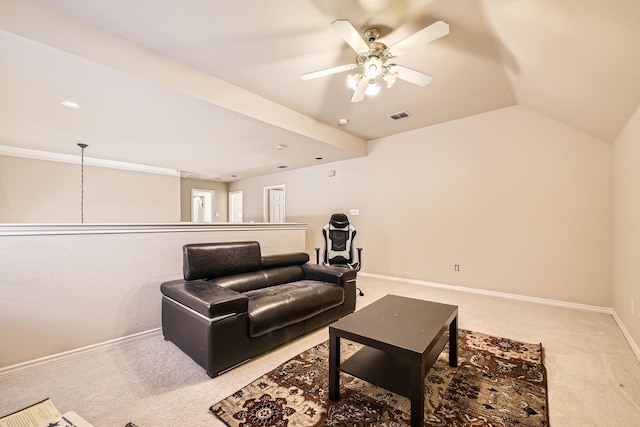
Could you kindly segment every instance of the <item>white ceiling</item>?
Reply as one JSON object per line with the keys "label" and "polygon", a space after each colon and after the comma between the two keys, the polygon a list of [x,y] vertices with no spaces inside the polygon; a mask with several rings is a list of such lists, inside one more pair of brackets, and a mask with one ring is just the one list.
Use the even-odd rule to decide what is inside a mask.
{"label": "white ceiling", "polygon": [[[366,141],[517,104],[524,106],[610,143],[640,103],[640,1],[634,0],[251,0],[41,0],[0,0],[0,145],[64,154],[78,153],[77,142],[89,143],[86,156],[176,169],[202,177],[227,181],[275,172],[275,166],[301,167],[366,155]],[[348,18],[360,32],[374,25],[382,31],[381,41],[390,45],[440,19],[450,24],[450,34],[398,57],[394,62],[433,75],[433,81],[423,88],[401,81],[372,98],[353,104],[344,73],[308,81],[300,81],[299,74],[353,62],[354,51],[330,29],[331,21]],[[66,98],[79,102],[83,108],[69,111],[58,103]],[[413,116],[395,122],[386,116],[406,109]],[[338,119],[349,118],[349,125],[340,128]],[[287,144],[287,150],[274,150],[277,144]]]}

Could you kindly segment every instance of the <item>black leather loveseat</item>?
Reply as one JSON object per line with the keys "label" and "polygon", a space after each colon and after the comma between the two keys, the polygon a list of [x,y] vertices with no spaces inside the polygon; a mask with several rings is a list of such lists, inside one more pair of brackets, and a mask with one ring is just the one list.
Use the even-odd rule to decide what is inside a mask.
{"label": "black leather loveseat", "polygon": [[257,355],[317,328],[326,325],[355,310],[356,290],[356,271],[308,263],[309,257],[305,252],[263,256],[258,242],[232,242],[228,243],[190,244],[183,246],[183,267],[184,279],[162,283],[162,328],[165,339],[171,341],[203,367],[211,378]]}

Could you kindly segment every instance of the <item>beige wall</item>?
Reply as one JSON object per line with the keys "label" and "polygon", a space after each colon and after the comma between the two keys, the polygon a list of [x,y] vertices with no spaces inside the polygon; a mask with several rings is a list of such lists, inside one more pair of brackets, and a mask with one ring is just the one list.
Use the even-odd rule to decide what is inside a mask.
{"label": "beige wall", "polygon": [[[191,222],[191,189],[198,189],[211,190],[215,191],[215,209],[213,222],[226,222],[228,217],[228,183],[197,179],[185,178],[180,180],[180,190],[181,194],[180,199],[181,217],[181,221],[186,222]],[[216,217],[215,213],[219,214]]]}
{"label": "beige wall", "polygon": [[[634,341],[640,342],[639,312],[631,316],[630,299],[634,298],[639,311],[640,274],[637,266],[640,250],[640,110],[633,116],[613,146],[567,127],[523,107],[516,106],[374,141],[368,157],[230,183],[227,191],[244,190],[245,221],[262,222],[262,187],[285,184],[287,193],[287,221],[307,223],[305,250],[313,256],[313,248],[322,244],[320,229],[332,213],[360,209],[360,216],[349,216],[358,230],[356,245],[364,247],[364,271],[380,274],[614,308]],[[34,199],[49,207],[49,222],[77,222],[79,193],[78,166],[0,156],[0,222],[9,211],[39,223],[39,208],[30,209]],[[48,274],[60,275],[61,284],[73,272],[72,292],[78,292],[88,280],[96,291],[110,301],[99,309],[128,313],[125,300],[119,301],[111,283],[96,283],[85,273],[77,273],[74,266],[55,261],[69,248],[116,252],[115,247],[134,245],[152,251],[156,255],[123,269],[109,270],[104,278],[132,274],[136,283],[126,301],[140,300],[139,292],[155,293],[158,282],[171,274],[149,275],[144,263],[168,258],[152,249],[164,246],[154,237],[91,238],[71,235],[69,241],[48,246],[35,254],[52,266]],[[155,308],[150,312],[136,312],[115,325],[94,324],[90,333],[82,333],[83,341],[65,341],[64,349],[50,343],[46,353],[39,353],[27,346],[27,353],[4,360],[4,364],[85,344],[88,335],[93,343],[157,326]],[[0,313],[13,321],[14,301],[33,304],[42,299],[31,291],[42,277],[42,270],[21,269],[0,256],[6,272],[23,275],[11,285],[16,287]],[[15,251],[25,264],[31,260],[28,248],[37,247],[48,237],[38,237],[34,246],[25,245],[29,237],[16,237],[14,245],[27,251]],[[167,194],[176,194],[179,184],[171,182]],[[37,325],[28,320],[22,327],[38,331]],[[171,255],[170,271],[178,265]],[[336,177],[327,177],[330,168],[336,171]],[[461,264],[460,272],[454,272],[453,264]],[[17,202],[14,196],[32,195]],[[201,239],[189,232],[189,241]],[[126,277],[117,283],[130,283]],[[3,244],[12,243],[3,236]]]}
{"label": "beige wall", "polygon": [[0,344],[0,368],[15,364],[161,327],[161,302],[160,284],[165,281],[182,278],[182,245],[190,243],[255,240],[260,242],[263,255],[304,250],[304,226],[234,224],[206,225],[176,224],[159,227],[144,225],[121,228],[114,226],[96,230],[90,228],[80,231],[76,227],[72,236],[55,227],[52,235],[10,235],[16,232],[15,228],[9,229],[7,235],[0,224],[0,272]]}
{"label": "beige wall", "polygon": [[[614,197],[613,224],[613,307],[635,343],[640,343],[640,163],[640,107],[627,124],[616,140],[613,147],[613,191]],[[635,315],[631,315],[631,299],[635,300]]]}
{"label": "beige wall", "polygon": [[[5,156],[0,156],[0,223],[79,223],[81,219],[81,184],[80,165],[74,164]],[[89,166],[84,167],[84,223],[102,223],[179,222],[180,177]]]}
{"label": "beige wall", "polygon": [[[611,307],[611,236],[612,206],[611,171],[612,149],[610,145],[524,108],[516,106],[370,142],[369,157],[271,175],[232,183],[229,191],[243,189],[245,197],[245,219],[262,218],[262,186],[285,184],[287,195],[287,221],[309,223],[306,239],[309,254],[322,242],[320,229],[334,211],[348,213],[351,208],[360,209],[360,215],[349,217],[358,230],[356,246],[363,246],[363,271],[373,273],[606,307]],[[326,176],[329,169],[336,169],[336,177]],[[460,272],[454,271],[454,264],[460,264]]]}
{"label": "beige wall", "polygon": [[39,223],[80,222],[80,167],[76,165],[6,156],[0,156],[0,223]]}

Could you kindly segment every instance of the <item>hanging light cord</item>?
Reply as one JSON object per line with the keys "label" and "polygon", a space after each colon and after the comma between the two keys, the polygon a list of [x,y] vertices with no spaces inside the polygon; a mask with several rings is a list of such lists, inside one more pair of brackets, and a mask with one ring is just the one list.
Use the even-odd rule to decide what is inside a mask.
{"label": "hanging light cord", "polygon": [[84,149],[89,145],[81,143],[78,143],[78,145],[81,149],[81,223],[84,223]]}

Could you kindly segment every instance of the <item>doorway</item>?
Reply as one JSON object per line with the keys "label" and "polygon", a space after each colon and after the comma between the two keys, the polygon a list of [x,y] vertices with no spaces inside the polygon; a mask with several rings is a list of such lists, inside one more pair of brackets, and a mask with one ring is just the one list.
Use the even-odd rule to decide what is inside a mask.
{"label": "doorway", "polygon": [[229,210],[228,214],[229,218],[229,222],[236,223],[243,223],[243,190],[233,191],[228,193],[228,198]]}
{"label": "doorway", "polygon": [[213,222],[213,213],[215,206],[215,192],[212,190],[197,189],[193,188],[191,190],[191,222]]}
{"label": "doorway", "polygon": [[263,217],[264,222],[273,223],[285,223],[285,185],[275,185],[273,186],[264,187],[264,194],[263,198],[264,202]]}

